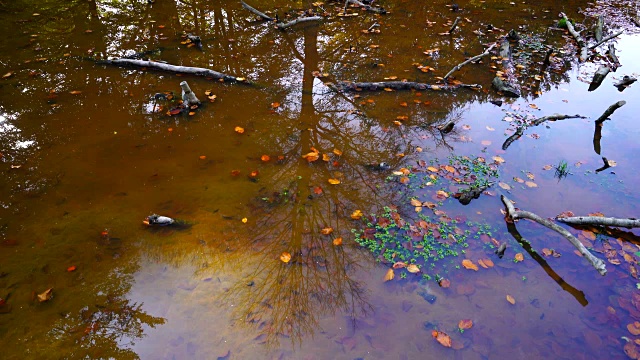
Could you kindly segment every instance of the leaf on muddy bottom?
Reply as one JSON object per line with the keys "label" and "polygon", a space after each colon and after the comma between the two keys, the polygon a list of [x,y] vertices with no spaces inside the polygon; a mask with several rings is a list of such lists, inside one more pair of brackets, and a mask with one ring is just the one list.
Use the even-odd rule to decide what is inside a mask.
{"label": "leaf on muddy bottom", "polygon": [[464,319],[459,321],[458,326],[459,329],[464,330],[472,328],[473,324],[472,320],[470,319]]}
{"label": "leaf on muddy bottom", "polygon": [[37,295],[37,298],[39,302],[45,302],[50,300],[53,296],[53,291],[52,293],[53,288],[50,288]]}
{"label": "leaf on muddy bottom", "polygon": [[384,282],[387,282],[393,280],[395,276],[394,271],[391,267],[386,273],[384,277]]}
{"label": "leaf on muddy bottom", "polygon": [[313,151],[301,156],[309,162],[313,162],[319,159],[320,155],[318,152],[313,152]]}
{"label": "leaf on muddy bottom", "polygon": [[515,305],[516,301],[514,297],[510,295],[506,295],[506,300],[513,305]]}
{"label": "leaf on muddy bottom", "polygon": [[472,261],[468,259],[464,259],[462,262],[463,267],[466,269],[475,270],[473,271],[478,271],[478,267]]}
{"label": "leaf on muddy bottom", "polygon": [[451,339],[450,336],[443,332],[434,330],[433,332],[432,330],[432,337],[436,339],[437,342],[446,347],[451,347],[452,345]]}

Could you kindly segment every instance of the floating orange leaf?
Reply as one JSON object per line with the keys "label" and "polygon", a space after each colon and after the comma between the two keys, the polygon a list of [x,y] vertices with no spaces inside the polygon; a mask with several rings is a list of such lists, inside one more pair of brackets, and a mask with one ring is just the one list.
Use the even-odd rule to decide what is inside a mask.
{"label": "floating orange leaf", "polygon": [[405,107],[406,107],[408,106],[407,102],[402,102],[401,101],[400,106]]}
{"label": "floating orange leaf", "polygon": [[237,126],[234,128],[235,132],[236,132],[241,134],[245,132],[245,129],[241,127]]}
{"label": "floating orange leaf", "polygon": [[280,103],[276,102],[272,102],[274,103],[271,103],[271,107],[275,109],[276,108],[280,107]]}
{"label": "floating orange leaf", "polygon": [[554,167],[551,165],[545,165],[543,168],[543,170],[550,170]]}
{"label": "floating orange leaf", "polygon": [[498,183],[498,184],[502,189],[509,190],[511,189],[511,186],[505,183],[501,182]]}
{"label": "floating orange leaf", "polygon": [[280,260],[285,263],[288,263],[291,259],[291,254],[287,252],[283,252],[280,256]]}
{"label": "floating orange leaf", "polygon": [[449,288],[450,286],[450,281],[447,279],[442,279],[439,281],[439,285],[443,288]]}
{"label": "floating orange leaf", "polygon": [[338,156],[341,156],[343,154],[341,150],[335,149],[333,149],[333,153]]}
{"label": "floating orange leaf", "polygon": [[6,79],[12,76],[13,74],[13,72],[9,72],[5,74],[2,77],[2,79]]}
{"label": "floating orange leaf", "polygon": [[428,170],[432,172],[438,172],[438,169],[432,166],[428,166],[430,167],[427,167],[427,171]]}
{"label": "floating orange leaf", "polygon": [[333,244],[334,246],[338,246],[342,244],[343,240],[341,237],[340,237],[333,239]]}
{"label": "floating orange leaf", "polygon": [[535,183],[531,181],[526,181],[525,184],[526,185],[531,188],[536,187],[537,187],[539,186]]}
{"label": "floating orange leaf", "polygon": [[339,179],[331,178],[327,180],[329,181],[328,182],[333,185],[336,185],[341,183],[341,181]]}
{"label": "floating orange leaf", "polygon": [[315,151],[312,151],[302,156],[302,158],[306,159],[309,162],[313,162],[319,159],[319,152]]}
{"label": "floating orange leaf", "polygon": [[238,176],[240,174],[240,170],[232,170],[231,173],[232,176]]}
{"label": "floating orange leaf", "polygon": [[362,211],[360,210],[356,210],[351,214],[351,218],[355,220],[359,220],[363,215]]}
{"label": "floating orange leaf", "polygon": [[506,295],[506,300],[513,305],[515,305],[515,301],[516,302],[513,296],[509,295]]}
{"label": "floating orange leaf", "polygon": [[395,276],[394,271],[391,267],[386,273],[384,277],[384,280],[385,282],[393,280]]}
{"label": "floating orange leaf", "polygon": [[464,320],[460,320],[458,325],[459,329],[464,330],[472,328],[473,324],[472,320],[470,319],[462,319]]}
{"label": "floating orange leaf", "polygon": [[453,345],[452,344],[450,336],[443,332],[433,330],[432,335],[436,340],[437,342],[446,347],[450,347]]}
{"label": "floating orange leaf", "polygon": [[407,267],[407,263],[403,262],[397,262],[393,264],[392,268],[394,269],[403,268]]}
{"label": "floating orange leaf", "polygon": [[479,265],[484,268],[488,268],[489,267],[485,264],[483,259],[479,259],[478,262]]}
{"label": "floating orange leaf", "polygon": [[417,199],[413,198],[415,199],[411,199],[410,204],[413,206],[422,206],[422,202]]}
{"label": "floating orange leaf", "polygon": [[193,112],[189,112],[188,114],[189,116],[193,116],[197,113]]}
{"label": "floating orange leaf", "polygon": [[252,178],[254,178],[258,176],[259,175],[259,171],[255,170],[253,171],[251,171],[249,175]]}
{"label": "floating orange leaf", "polygon": [[518,261],[523,261],[524,259],[524,255],[521,253],[517,253],[515,256],[515,260]]}
{"label": "floating orange leaf", "polygon": [[436,194],[438,197],[447,198],[449,197],[449,194],[446,192],[442,190],[438,190],[436,193]]}
{"label": "floating orange leaf", "polygon": [[494,156],[492,159],[497,163],[500,164],[505,162],[505,161],[502,157],[498,156]]}
{"label": "floating orange leaf", "polygon": [[261,159],[263,162],[267,162],[270,161],[270,156],[269,156],[265,154],[266,155],[262,155],[261,158]]}
{"label": "floating orange leaf", "polygon": [[321,233],[324,235],[328,235],[332,233],[333,232],[333,228],[329,227],[328,227],[321,229]]}
{"label": "floating orange leaf", "polygon": [[407,267],[407,271],[411,273],[416,273],[420,272],[420,268],[415,264],[409,264]]}
{"label": "floating orange leaf", "polygon": [[82,92],[83,91],[73,90],[75,91],[70,91],[70,94],[75,95],[81,94]]}
{"label": "floating orange leaf", "polygon": [[631,323],[627,325],[627,328],[632,335],[640,335],[640,322],[636,321],[633,323]]}
{"label": "floating orange leaf", "polygon": [[478,271],[478,267],[472,261],[468,259],[464,259],[462,262],[463,267],[464,267],[471,270]]}
{"label": "floating orange leaf", "polygon": [[319,186],[318,186],[313,189],[313,190],[315,194],[319,195],[323,193],[323,189]]}
{"label": "floating orange leaf", "polygon": [[482,259],[483,263],[489,268],[494,267],[494,264],[492,260],[488,259]]}
{"label": "floating orange leaf", "polygon": [[72,272],[76,270],[78,268],[75,265],[73,266],[71,266],[67,268],[67,272]]}

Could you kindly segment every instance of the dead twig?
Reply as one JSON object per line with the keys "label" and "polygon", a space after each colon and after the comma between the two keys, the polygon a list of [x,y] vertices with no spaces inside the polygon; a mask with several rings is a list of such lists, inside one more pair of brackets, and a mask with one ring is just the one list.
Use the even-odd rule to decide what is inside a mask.
{"label": "dead twig", "polygon": [[443,81],[447,82],[448,77],[454,72],[460,70],[463,66],[467,64],[475,61],[489,54],[491,50],[496,47],[497,43],[494,43],[487,49],[482,53],[471,58],[470,58],[463,62],[455,66],[444,76]]}

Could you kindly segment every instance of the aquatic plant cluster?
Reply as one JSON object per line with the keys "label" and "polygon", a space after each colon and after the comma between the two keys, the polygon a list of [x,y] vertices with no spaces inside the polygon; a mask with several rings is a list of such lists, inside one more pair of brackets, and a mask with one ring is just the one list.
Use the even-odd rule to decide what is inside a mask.
{"label": "aquatic plant cluster", "polygon": [[[445,203],[471,189],[484,188],[491,185],[491,180],[498,177],[499,159],[488,164],[483,157],[450,156],[447,164],[442,164],[437,160],[432,160],[429,164],[420,160],[417,167],[394,172],[400,184],[404,185],[399,192],[413,207],[417,216],[413,214],[402,215],[404,206],[386,206],[377,214],[372,214],[361,219],[363,228],[352,230],[356,242],[368,250],[381,262],[394,265],[395,269],[404,269],[400,274],[401,279],[406,277],[416,265],[424,279],[440,281],[451,270],[460,268],[458,257],[464,254],[472,239],[488,249],[492,249],[499,244],[493,237],[491,225],[468,221],[461,217],[450,217],[441,208]],[[449,191],[451,183],[468,187],[456,193]],[[418,199],[427,196],[437,199],[437,203]],[[427,208],[433,214],[426,214]]]}

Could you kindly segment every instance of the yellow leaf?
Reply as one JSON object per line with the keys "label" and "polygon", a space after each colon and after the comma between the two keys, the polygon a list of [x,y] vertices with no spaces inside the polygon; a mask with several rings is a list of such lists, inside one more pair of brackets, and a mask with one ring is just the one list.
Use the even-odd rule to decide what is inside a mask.
{"label": "yellow leaf", "polygon": [[502,157],[498,156],[494,156],[493,159],[496,163],[500,164],[505,162],[505,161]]}
{"label": "yellow leaf", "polygon": [[418,273],[420,271],[419,267],[415,264],[409,264],[407,267],[407,271],[411,273]]}
{"label": "yellow leaf", "polygon": [[412,198],[410,202],[412,206],[422,206],[422,202],[414,198],[413,200]]}
{"label": "yellow leaf", "polygon": [[306,159],[308,162],[312,162],[318,160],[320,154],[317,152],[311,152],[302,156],[302,158]]}
{"label": "yellow leaf", "polygon": [[37,295],[37,298],[39,302],[44,302],[48,301],[53,297],[53,293],[52,292],[53,288],[50,288]]}
{"label": "yellow leaf", "polygon": [[341,150],[335,149],[333,149],[333,153],[338,156],[341,156],[343,154]]}
{"label": "yellow leaf", "polygon": [[432,172],[438,172],[438,169],[432,166],[428,166],[430,167],[427,167],[427,171],[428,170]]}
{"label": "yellow leaf", "polygon": [[236,130],[234,131],[241,134],[245,132],[244,128],[237,126],[236,126],[234,130]]}
{"label": "yellow leaf", "polygon": [[506,295],[506,297],[507,301],[513,305],[515,305],[515,301],[516,302],[514,298],[510,295]]}
{"label": "yellow leaf", "polygon": [[528,181],[524,183],[526,184],[526,185],[531,188],[539,186],[537,184],[531,181]]}
{"label": "yellow leaf", "polygon": [[337,179],[332,178],[328,179],[328,182],[333,185],[336,185],[341,183],[342,182],[338,179]]}
{"label": "yellow leaf", "polygon": [[384,280],[385,282],[393,280],[395,276],[394,271],[391,267],[386,273],[384,277]]}
{"label": "yellow leaf", "polygon": [[280,260],[285,263],[288,263],[291,259],[291,254],[287,252],[283,252],[280,256]]}
{"label": "yellow leaf", "polygon": [[389,92],[393,92],[394,90],[390,88],[384,88],[384,91]]}
{"label": "yellow leaf", "polygon": [[455,169],[454,167],[450,165],[446,165],[445,168],[445,170],[451,173],[455,173]]}
{"label": "yellow leaf", "polygon": [[325,152],[322,156],[322,160],[326,162],[330,161],[330,156],[326,153]]}
{"label": "yellow leaf", "polygon": [[271,102],[271,107],[275,109],[276,108],[280,107],[280,103],[278,102],[273,102],[272,104]]}
{"label": "yellow leaf", "polygon": [[321,233],[324,235],[328,235],[332,233],[333,232],[333,228],[329,227],[328,227],[321,229]]}
{"label": "yellow leaf", "polygon": [[248,220],[246,217],[242,219],[243,224],[244,223],[247,223],[248,221]]}
{"label": "yellow leaf", "polygon": [[446,347],[452,347],[452,342],[450,336],[443,332],[439,331],[433,330],[432,335],[437,341],[437,342]]}
{"label": "yellow leaf", "polygon": [[519,261],[523,261],[524,259],[524,255],[521,253],[517,253],[515,256],[515,260]]}
{"label": "yellow leaf", "polygon": [[334,246],[338,246],[342,244],[343,240],[341,237],[340,237],[333,239],[333,244]]}
{"label": "yellow leaf", "polygon": [[70,91],[70,94],[75,95],[81,94],[82,92],[83,91],[73,90],[75,91]]}
{"label": "yellow leaf", "polygon": [[351,218],[355,220],[359,220],[363,215],[364,214],[360,211],[362,210],[356,210],[351,214]]}
{"label": "yellow leaf", "polygon": [[462,262],[463,267],[464,267],[471,270],[478,271],[478,268],[471,260],[465,259]]}
{"label": "yellow leaf", "polygon": [[2,77],[2,79],[6,79],[12,76],[13,74],[13,72],[9,72],[5,74]]}

